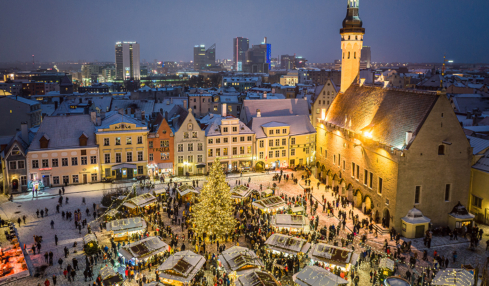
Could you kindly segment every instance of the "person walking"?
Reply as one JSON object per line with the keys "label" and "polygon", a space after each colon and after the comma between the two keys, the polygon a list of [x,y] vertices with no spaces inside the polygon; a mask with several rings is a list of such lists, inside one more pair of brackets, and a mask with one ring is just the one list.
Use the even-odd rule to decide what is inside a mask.
{"label": "person walking", "polygon": [[55,235],[55,244],[57,247],[58,243],[58,238],[56,234]]}
{"label": "person walking", "polygon": [[52,219],[50,225],[51,225],[51,229],[54,229],[54,222]]}

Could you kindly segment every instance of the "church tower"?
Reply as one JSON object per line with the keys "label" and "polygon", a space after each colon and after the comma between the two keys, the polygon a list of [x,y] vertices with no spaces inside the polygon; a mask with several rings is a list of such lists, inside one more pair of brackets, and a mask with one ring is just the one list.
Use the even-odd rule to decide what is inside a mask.
{"label": "church tower", "polygon": [[341,73],[341,87],[340,92],[345,92],[350,86],[359,74],[360,68],[361,51],[363,46],[363,37],[365,33],[365,29],[362,26],[362,22],[359,16],[359,0],[348,0],[347,14],[342,24],[343,29],[340,29],[342,54]]}

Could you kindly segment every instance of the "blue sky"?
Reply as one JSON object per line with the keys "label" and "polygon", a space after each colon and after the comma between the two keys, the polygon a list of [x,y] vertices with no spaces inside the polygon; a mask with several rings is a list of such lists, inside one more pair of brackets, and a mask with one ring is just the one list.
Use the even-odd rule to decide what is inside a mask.
{"label": "blue sky", "polygon": [[[311,62],[331,62],[340,57],[340,39],[339,30],[346,13],[347,0],[209,0],[205,1],[189,0],[172,1],[154,0],[135,1],[117,0],[80,1],[44,0],[17,0],[13,1],[2,1],[0,61],[30,61],[32,53],[36,55],[36,60],[47,61],[84,60],[114,61],[114,45],[116,41],[136,41],[140,43],[141,59],[164,61],[192,60],[194,44],[204,44],[208,47],[217,43],[216,57],[232,59],[232,39],[237,36],[248,37],[251,44],[259,44],[265,36],[272,45],[272,57],[294,53],[307,58]],[[489,45],[489,18],[485,14],[489,9],[489,0],[360,0],[360,13],[366,32],[364,44],[372,47],[372,60],[386,62],[440,62],[444,53],[456,62],[463,63],[489,62],[489,54],[485,51]]]}

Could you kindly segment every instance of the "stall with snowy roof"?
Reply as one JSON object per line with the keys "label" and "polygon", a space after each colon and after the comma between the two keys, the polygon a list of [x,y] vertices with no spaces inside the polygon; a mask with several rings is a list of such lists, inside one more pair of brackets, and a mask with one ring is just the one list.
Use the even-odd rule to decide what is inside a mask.
{"label": "stall with snowy roof", "polygon": [[247,248],[238,246],[234,246],[224,251],[219,256],[219,261],[221,261],[223,267],[233,281],[239,276],[243,275],[248,272],[257,269],[261,269],[264,265],[260,258],[255,253],[255,252]]}
{"label": "stall with snowy roof", "polygon": [[281,285],[274,277],[274,276],[267,272],[258,270],[253,270],[243,275],[238,278],[235,284],[237,286],[251,286],[249,285],[258,286],[277,286]]}
{"label": "stall with snowy roof", "polygon": [[165,284],[172,285],[176,285],[180,286],[190,282],[199,272],[206,261],[204,257],[191,251],[183,251],[175,253],[171,256],[162,264],[158,268],[160,281]]}
{"label": "stall with snowy roof", "polygon": [[138,214],[142,212],[146,208],[153,206],[157,203],[157,199],[151,194],[150,193],[146,193],[141,195],[140,195],[125,201],[122,206],[123,206],[123,209],[132,214]]}
{"label": "stall with snowy roof", "polygon": [[311,247],[308,255],[310,258],[312,263],[318,262],[324,264],[325,267],[330,269],[331,271],[335,268],[339,268],[341,272],[345,273],[350,270],[351,265],[354,265],[358,259],[358,255],[352,250],[319,242]]}
{"label": "stall with snowy roof", "polygon": [[394,274],[395,263],[394,262],[392,259],[385,257],[383,258],[381,258],[379,262],[379,279],[382,284],[386,278]]}
{"label": "stall with snowy roof", "polygon": [[390,276],[392,277],[387,277],[384,281],[383,285],[386,286],[411,286],[410,282],[402,278],[395,276]]}
{"label": "stall with snowy roof", "polygon": [[291,236],[279,234],[273,234],[266,240],[265,244],[272,252],[281,253],[287,256],[290,255],[302,255],[308,252],[311,246],[311,244],[307,242],[307,240]]}
{"label": "stall with snowy roof", "polygon": [[250,196],[253,192],[257,192],[257,191],[244,185],[238,185],[234,187],[233,187],[231,191],[231,198],[235,199],[236,202],[240,201]]}
{"label": "stall with snowy roof", "polygon": [[425,232],[429,228],[430,219],[424,216],[420,210],[415,207],[409,211],[405,217],[401,218],[402,224],[402,229],[401,233],[403,237],[410,238],[419,238],[424,236]]}
{"label": "stall with snowy roof", "polygon": [[[468,271],[464,269],[446,268],[446,269],[438,271],[436,275],[432,280],[431,285],[452,286],[470,286],[474,285],[474,275]],[[480,286],[480,280],[478,284]]]}
{"label": "stall with snowy roof", "polygon": [[92,233],[85,235],[84,240],[83,238],[84,246],[84,250],[86,255],[90,255],[95,254],[98,250],[98,241],[96,236]]}
{"label": "stall with snowy roof", "polygon": [[140,217],[131,217],[133,218],[128,218],[116,220],[111,221],[107,223],[106,228],[110,233],[112,238],[116,241],[123,241],[128,240],[131,235],[137,234],[141,234],[145,231],[146,227],[146,222]]}
{"label": "stall with snowy roof", "polygon": [[259,209],[263,212],[270,213],[275,213],[280,210],[283,210],[287,208],[287,205],[284,200],[280,197],[276,196],[272,196],[272,197],[265,198],[260,200],[258,200],[252,203],[252,206]]}
{"label": "stall with snowy roof", "polygon": [[293,275],[292,279],[296,285],[303,286],[330,286],[347,285],[348,281],[344,279],[321,267],[315,266],[307,266],[301,271]]}
{"label": "stall with snowy roof", "polygon": [[177,188],[178,198],[180,198],[181,197],[184,202],[192,201],[195,197],[196,196],[200,194],[200,192],[195,188],[194,187],[187,184],[183,184]]}
{"label": "stall with snowy roof", "polygon": [[157,281],[153,281],[148,283],[147,283],[142,286],[165,286],[165,284]]}
{"label": "stall with snowy roof", "polygon": [[281,232],[285,230],[293,234],[301,232],[302,233],[309,233],[310,227],[306,217],[302,215],[282,214],[275,214],[271,219],[271,225],[274,227],[276,231]]}
{"label": "stall with snowy roof", "polygon": [[99,273],[102,281],[103,286],[119,286],[123,285],[123,280],[122,275],[117,272],[110,266],[106,266],[102,268],[101,268]]}
{"label": "stall with snowy roof", "polygon": [[118,254],[122,257],[125,264],[129,263],[134,266],[138,264],[138,262],[149,263],[153,262],[157,257],[159,255],[161,255],[170,250],[169,245],[162,241],[160,237],[152,236],[129,244],[119,249]]}
{"label": "stall with snowy roof", "polygon": [[466,207],[464,206],[459,202],[458,202],[449,214],[448,221],[448,227],[451,229],[458,229],[463,227],[464,226],[470,226],[474,223],[473,222],[475,216],[467,211]]}

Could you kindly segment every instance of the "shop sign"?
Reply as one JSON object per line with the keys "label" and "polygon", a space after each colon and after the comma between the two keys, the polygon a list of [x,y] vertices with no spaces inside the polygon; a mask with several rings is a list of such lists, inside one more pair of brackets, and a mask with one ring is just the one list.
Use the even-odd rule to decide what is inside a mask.
{"label": "shop sign", "polygon": [[52,168],[40,168],[39,171],[43,171],[52,170]]}
{"label": "shop sign", "polygon": [[269,149],[273,150],[279,149],[283,149],[286,147],[274,147]]}
{"label": "shop sign", "polygon": [[169,148],[170,147],[162,147],[160,148],[153,148],[153,152],[166,152],[170,151]]}

